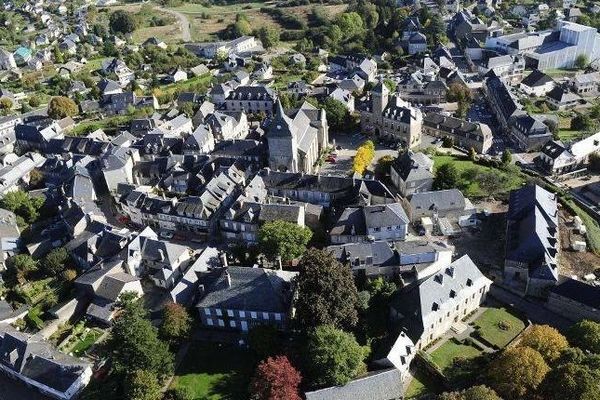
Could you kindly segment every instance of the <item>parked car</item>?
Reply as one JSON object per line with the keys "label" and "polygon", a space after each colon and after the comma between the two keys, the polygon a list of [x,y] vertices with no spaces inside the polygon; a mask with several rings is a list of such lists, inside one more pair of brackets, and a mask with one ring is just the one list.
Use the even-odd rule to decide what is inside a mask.
{"label": "parked car", "polygon": [[167,231],[161,231],[160,233],[160,237],[164,239],[172,239],[174,235],[173,232]]}

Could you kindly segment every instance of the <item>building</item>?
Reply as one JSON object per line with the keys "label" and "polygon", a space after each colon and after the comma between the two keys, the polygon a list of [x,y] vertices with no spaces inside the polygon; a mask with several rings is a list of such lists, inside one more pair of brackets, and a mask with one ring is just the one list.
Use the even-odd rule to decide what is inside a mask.
{"label": "building", "polygon": [[590,320],[600,322],[600,287],[595,286],[573,279],[568,278],[563,282],[551,288],[550,288],[546,306],[550,310],[574,322],[578,322],[582,320]]}
{"label": "building", "polygon": [[43,394],[59,400],[68,400],[76,398],[81,391],[86,387],[92,376],[92,364],[59,352],[49,343],[40,339],[37,335],[33,336],[15,330],[12,326],[3,324],[0,328],[0,371],[9,377],[20,381],[29,386],[34,388]]}
{"label": "building", "polygon": [[398,292],[391,305],[391,315],[398,325],[403,328],[416,347],[421,350],[450,330],[452,325],[476,310],[485,300],[492,282],[483,275],[468,255],[464,255],[433,275],[413,285],[407,286]]}
{"label": "building", "polygon": [[600,74],[596,72],[587,73],[576,75],[571,81],[571,87],[573,91],[579,95],[593,95],[597,94],[600,83]]}
{"label": "building", "polygon": [[548,92],[546,96],[546,100],[550,107],[556,110],[562,110],[576,107],[579,103],[581,99],[580,96],[572,92],[566,87],[556,86],[552,90]]}
{"label": "building", "polygon": [[1,48],[0,49],[0,70],[9,70],[16,69],[17,65],[14,57],[13,54]]}
{"label": "building", "polygon": [[[224,103],[226,111],[244,111],[249,114],[262,113],[269,115],[273,114],[274,105],[277,97],[276,93],[270,88],[260,85],[262,86],[239,86],[232,90],[227,94]],[[217,104],[217,99],[213,101]]]}
{"label": "building", "polygon": [[351,207],[344,210],[330,232],[330,239],[332,244],[337,244],[378,240],[404,240],[408,232],[408,226],[409,220],[401,204],[399,203],[388,203],[390,204],[367,206],[359,208]]}
{"label": "building", "polygon": [[351,381],[343,386],[336,386],[317,390],[305,393],[306,400],[338,400],[342,399],[365,400],[398,400],[403,399],[404,392],[403,381],[405,377],[400,370],[391,367],[390,369],[371,372],[361,377]]}
{"label": "building", "polygon": [[213,58],[217,55],[231,56],[238,54],[263,51],[261,42],[253,36],[242,36],[227,42],[200,43],[198,44],[186,44],[185,47],[197,55],[207,58]]}
{"label": "building", "polygon": [[447,220],[462,227],[477,224],[476,210],[470,201],[457,189],[444,190],[414,193],[409,200],[405,200],[408,204],[407,209],[411,222],[416,223],[422,223],[422,218],[427,217],[439,221]]}
{"label": "building", "polygon": [[411,106],[396,95],[390,96],[388,87],[381,80],[373,89],[367,99],[360,103],[358,108],[361,116],[361,129],[366,132],[374,134],[379,137],[397,140],[410,149],[421,144],[421,133],[423,120],[423,116],[420,110]]}
{"label": "building", "polygon": [[520,149],[527,151],[536,151],[541,149],[548,141],[552,139],[552,133],[546,124],[536,116],[531,115],[521,111],[519,111],[510,119],[510,133],[512,138]]}
{"label": "building", "polygon": [[520,82],[520,87],[524,92],[530,96],[539,97],[543,97],[554,88],[555,84],[554,80],[549,76],[538,70],[534,70],[526,77]]}
{"label": "building", "polygon": [[516,84],[521,81],[525,70],[525,60],[523,56],[519,55],[492,55],[483,58],[478,67],[480,76],[484,76],[491,72],[495,75],[505,80],[511,84]]}
{"label": "building", "polygon": [[518,190],[512,191],[509,200],[509,208],[507,216],[506,245],[504,272],[504,286],[519,293],[540,297],[547,297],[549,290],[558,283],[559,270],[558,259],[559,243],[557,199],[555,195],[536,185],[530,185]]}
{"label": "building", "polygon": [[476,122],[472,122],[449,116],[438,113],[431,112],[426,114],[423,119],[423,132],[431,136],[442,138],[451,138],[454,144],[467,150],[473,148],[477,153],[484,154],[488,152],[493,143],[493,136],[491,130],[487,124]]}
{"label": "building", "polygon": [[434,179],[433,170],[433,160],[423,153],[414,153],[411,151],[406,151],[395,159],[390,168],[390,176],[392,181],[403,197],[409,197],[414,193],[431,191]]}
{"label": "building", "polygon": [[285,330],[292,315],[292,299],[294,294],[293,279],[298,273],[287,271],[240,267],[227,267],[217,269],[208,277],[200,285],[201,298],[196,305],[202,326],[236,330],[247,333],[252,327],[259,325],[271,325],[280,330]]}
{"label": "building", "polygon": [[5,263],[7,258],[19,253],[20,241],[20,235],[21,233],[16,220],[16,215],[12,212],[4,209],[0,209],[0,272],[6,269]]}
{"label": "building", "polygon": [[299,110],[295,111],[292,117],[288,116],[278,99],[275,116],[268,129],[267,140],[269,151],[269,166],[273,171],[290,172],[301,172],[310,173],[315,171],[318,159],[329,143],[329,129],[325,110],[316,108],[307,102],[303,103]]}
{"label": "building", "polygon": [[543,148],[536,162],[546,173],[557,176],[562,175],[567,175],[583,171],[585,170],[589,161],[589,156],[600,151],[600,132],[567,146],[560,141],[549,141]]}

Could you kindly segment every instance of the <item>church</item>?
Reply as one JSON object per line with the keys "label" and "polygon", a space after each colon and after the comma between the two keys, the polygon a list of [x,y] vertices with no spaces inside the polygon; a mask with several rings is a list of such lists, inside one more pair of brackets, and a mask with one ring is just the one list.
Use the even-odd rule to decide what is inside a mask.
{"label": "church", "polygon": [[267,140],[269,151],[269,166],[273,171],[288,172],[300,172],[311,173],[315,171],[317,162],[321,153],[325,150],[329,142],[328,127],[325,110],[317,108],[306,102],[290,116],[286,114],[279,100],[277,100],[275,116],[267,132]]}
{"label": "church", "polygon": [[398,140],[410,149],[420,145],[423,116],[421,111],[395,95],[390,96],[389,89],[381,80],[373,89],[364,101],[361,102],[358,107],[361,117],[361,128],[363,132],[373,134],[378,137]]}

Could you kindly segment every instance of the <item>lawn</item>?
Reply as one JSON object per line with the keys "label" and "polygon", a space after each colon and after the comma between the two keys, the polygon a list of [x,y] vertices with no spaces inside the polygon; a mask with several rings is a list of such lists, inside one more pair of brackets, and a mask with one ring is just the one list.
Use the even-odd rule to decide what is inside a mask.
{"label": "lawn", "polygon": [[75,356],[79,357],[84,354],[87,350],[91,348],[102,335],[102,331],[98,329],[91,329],[81,337],[72,347],[71,351]]}
{"label": "lawn", "polygon": [[504,194],[521,187],[526,182],[525,178],[517,167],[511,166],[502,169],[484,166],[475,163],[467,158],[463,158],[453,155],[437,155],[433,157],[435,170],[446,163],[452,163],[458,170],[460,176],[458,187],[466,197],[472,198],[492,196],[496,194]]}
{"label": "lawn", "polygon": [[503,348],[521,332],[525,328],[525,324],[521,319],[502,308],[488,308],[474,321],[474,325],[477,327],[478,335],[486,342],[499,348]]}
{"label": "lawn", "polygon": [[579,140],[584,136],[584,132],[576,130],[564,129],[560,129],[558,133],[559,139],[565,142],[576,141],[574,140]]}
{"label": "lawn", "polygon": [[240,349],[231,345],[220,345],[212,343],[195,343],[190,348],[185,358],[176,372],[172,387],[187,387],[192,391],[194,399],[201,400],[242,400],[248,398],[247,388],[255,366],[255,361],[250,353],[246,350]]}
{"label": "lawn", "polygon": [[418,399],[422,396],[435,394],[439,393],[443,391],[443,389],[437,381],[430,375],[426,373],[419,368],[417,368],[414,374],[413,378],[408,387],[405,395],[407,399]]}
{"label": "lawn", "polygon": [[481,354],[480,350],[470,345],[461,343],[453,339],[447,341],[431,353],[429,354],[433,362],[440,368],[442,372],[447,372],[452,366],[455,359],[460,358],[465,358],[467,359],[474,358]]}

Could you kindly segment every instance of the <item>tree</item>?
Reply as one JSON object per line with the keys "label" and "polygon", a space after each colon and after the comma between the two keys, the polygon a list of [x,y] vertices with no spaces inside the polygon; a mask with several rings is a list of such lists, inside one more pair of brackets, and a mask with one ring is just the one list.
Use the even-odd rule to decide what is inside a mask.
{"label": "tree", "polygon": [[469,150],[469,159],[474,162],[477,158],[477,154],[474,148],[472,146]]}
{"label": "tree", "polygon": [[521,338],[520,345],[526,346],[538,351],[544,358],[546,362],[550,363],[556,360],[560,356],[562,351],[568,347],[567,339],[556,329],[547,325],[533,325]]}
{"label": "tree", "polygon": [[457,187],[460,178],[458,170],[456,166],[452,163],[447,163],[440,166],[436,171],[433,186],[435,190],[453,189]]}
{"label": "tree", "polygon": [[336,260],[330,252],[316,249],[309,249],[300,260],[298,278],[297,282],[299,294],[296,306],[296,317],[302,329],[309,329],[321,325],[328,324],[336,327],[349,328],[355,326],[358,320],[357,308],[358,304],[358,293],[350,269]]}
{"label": "tree", "polygon": [[482,385],[478,385],[480,386],[475,386],[463,391],[455,392],[444,393],[439,396],[437,400],[502,400],[496,393],[493,389],[487,388],[489,387]]}
{"label": "tree", "polygon": [[571,121],[571,122],[570,126],[572,130],[585,131],[592,129],[594,124],[592,120],[589,115],[583,114],[577,114]]}
{"label": "tree", "polygon": [[137,369],[130,375],[126,381],[125,390],[126,398],[130,400],[159,400],[161,397],[161,386],[156,376],[153,372]]}
{"label": "tree", "polygon": [[587,55],[583,54],[581,54],[577,56],[575,60],[575,66],[579,69],[584,69],[588,66],[589,62]]}
{"label": "tree", "polygon": [[447,101],[452,102],[457,102],[458,106],[457,113],[457,117],[464,118],[469,107],[473,99],[472,91],[466,86],[460,83],[456,82],[450,85],[446,95]]}
{"label": "tree", "polygon": [[540,388],[541,398],[548,400],[591,400],[600,399],[600,371],[593,369],[586,365],[581,365],[573,363],[568,363],[559,366],[550,371],[546,376]]}
{"label": "tree", "polygon": [[188,335],[191,328],[191,322],[192,320],[185,308],[179,304],[170,302],[166,305],[163,311],[163,319],[160,328],[160,332],[162,336],[172,341],[180,340],[184,338]]}
{"label": "tree", "polygon": [[275,29],[263,26],[256,31],[256,35],[262,43],[264,48],[269,49],[275,46],[279,43],[280,37],[279,32]]}
{"label": "tree", "polygon": [[255,352],[260,359],[263,359],[278,353],[281,346],[277,329],[273,326],[260,324],[251,328],[248,334],[248,344],[251,350]]}
{"label": "tree", "polygon": [[117,10],[112,13],[109,18],[109,27],[113,33],[119,33],[126,34],[134,32],[137,28],[137,24],[136,19],[133,14],[124,10]]}
{"label": "tree", "polygon": [[60,247],[52,250],[45,256],[42,264],[44,270],[48,275],[53,277],[57,276],[63,272],[67,267],[70,260],[70,256],[66,248]]}
{"label": "tree", "polygon": [[337,132],[345,130],[348,126],[349,120],[350,119],[349,112],[345,105],[341,102],[331,97],[327,97],[323,102],[323,108],[326,110],[327,120],[332,130]]}
{"label": "tree", "polygon": [[358,174],[363,175],[368,166],[370,165],[374,157],[375,153],[375,148],[374,144],[371,140],[367,140],[358,148],[353,160],[353,171]]}
{"label": "tree", "polygon": [[505,350],[498,358],[491,363],[488,373],[491,386],[502,396],[511,399],[523,398],[530,394],[534,393],[548,372],[549,368],[540,353],[533,349],[528,347],[517,347]]}
{"label": "tree", "polygon": [[51,118],[56,120],[71,116],[74,116],[78,114],[78,108],[76,103],[72,100],[66,97],[60,96],[56,96],[51,99],[48,106],[48,116]]}
{"label": "tree", "polygon": [[175,388],[174,388],[167,391],[163,400],[194,400],[195,398],[194,394],[191,388],[184,386],[180,386]]}
{"label": "tree", "polygon": [[28,102],[30,106],[35,108],[40,106],[41,105],[41,101],[40,97],[36,95],[32,95],[29,99]]}
{"label": "tree", "polygon": [[312,379],[313,386],[322,386],[343,385],[367,370],[363,361],[367,356],[369,351],[367,346],[363,347],[358,344],[353,335],[338,329],[330,325],[326,325],[318,327],[309,333],[306,355],[307,355],[307,363]]}
{"label": "tree", "polygon": [[28,223],[32,223],[36,221],[39,216],[39,211],[45,201],[41,198],[34,198],[22,190],[8,192],[0,201],[0,206],[11,211]]}
{"label": "tree", "polygon": [[7,259],[7,269],[11,275],[15,277],[18,282],[23,283],[25,282],[27,275],[28,275],[34,272],[38,269],[38,264],[30,255],[26,254],[19,254],[11,257]]}
{"label": "tree", "polygon": [[335,20],[335,25],[339,27],[340,30],[343,37],[349,40],[364,33],[364,28],[363,21],[361,17],[358,13],[354,12],[347,12],[338,15]]}
{"label": "tree", "polygon": [[570,344],[580,348],[585,351],[588,351],[596,354],[600,354],[600,323],[588,320],[583,320],[572,326],[567,333],[567,337]]}
{"label": "tree", "polygon": [[509,149],[505,149],[502,154],[501,159],[501,161],[503,165],[507,165],[511,163],[512,161],[512,155]]}
{"label": "tree", "polygon": [[274,261],[277,257],[281,257],[282,261],[287,262],[299,257],[305,252],[306,246],[312,237],[312,233],[310,229],[306,227],[302,227],[294,223],[281,220],[275,220],[266,223],[260,227],[258,232],[259,244],[263,253],[270,259]]}
{"label": "tree", "polygon": [[125,293],[120,296],[118,304],[122,309],[114,324],[111,335],[105,344],[111,359],[114,372],[118,375],[124,376],[131,371],[141,369],[156,374],[159,378],[169,375],[173,370],[173,356],[170,352],[166,343],[160,341],[158,337],[158,330],[151,323],[143,306],[133,293]]}
{"label": "tree", "polygon": [[7,97],[2,97],[1,99],[0,97],[0,110],[8,110],[12,109],[13,105],[13,101],[9,98]]}
{"label": "tree", "polygon": [[29,174],[29,185],[34,188],[39,188],[43,186],[44,184],[44,177],[42,173],[38,168],[34,168]]}
{"label": "tree", "polygon": [[250,398],[254,400],[301,400],[299,393],[298,388],[302,378],[300,374],[290,362],[286,356],[279,356],[275,357],[270,357],[259,364],[250,385]]}

